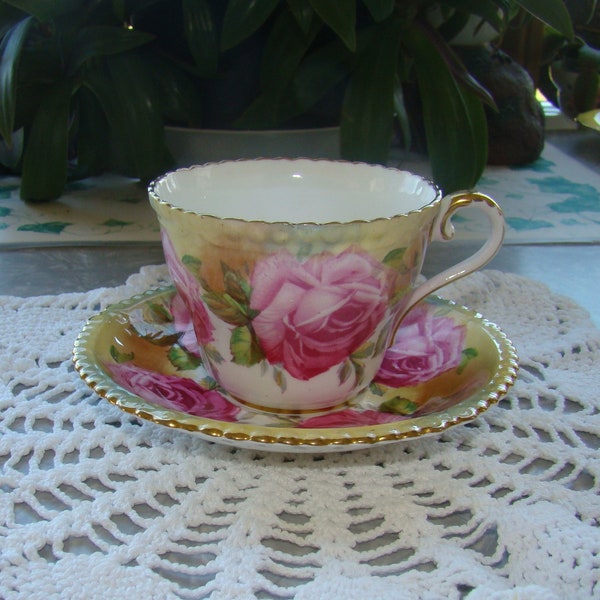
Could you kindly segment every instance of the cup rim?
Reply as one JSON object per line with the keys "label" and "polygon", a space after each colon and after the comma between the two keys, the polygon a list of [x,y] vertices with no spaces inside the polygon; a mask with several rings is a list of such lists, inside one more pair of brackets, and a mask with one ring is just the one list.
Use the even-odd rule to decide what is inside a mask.
{"label": "cup rim", "polygon": [[[305,158],[300,157],[294,158],[279,157],[275,158],[267,157],[249,158],[232,159],[195,164],[170,170],[157,177],[148,184],[147,191],[151,200],[164,207],[177,212],[205,219],[237,223],[280,225],[295,227],[310,226],[335,226],[362,223],[366,224],[392,220],[422,213],[426,209],[439,205],[444,197],[442,190],[434,181],[429,178],[404,169],[377,164],[373,164],[362,161],[351,161],[339,159]],[[178,206],[160,197],[156,189],[159,185],[169,177],[180,173],[227,164],[244,163],[258,163],[256,162],[286,163],[298,163],[302,162],[350,165],[395,172],[399,174],[407,174],[417,178],[427,185],[433,190],[435,195],[432,200],[415,209],[386,216],[362,219],[323,221],[304,221],[249,219],[241,217],[222,217],[208,213],[202,213]]]}

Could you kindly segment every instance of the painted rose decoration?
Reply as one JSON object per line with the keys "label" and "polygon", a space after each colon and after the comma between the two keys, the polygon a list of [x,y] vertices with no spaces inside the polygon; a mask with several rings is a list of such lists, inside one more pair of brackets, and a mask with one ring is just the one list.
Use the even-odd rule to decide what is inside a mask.
{"label": "painted rose decoration", "polygon": [[307,380],[342,362],[373,335],[387,308],[387,296],[380,265],[365,252],[349,251],[337,255],[326,253],[312,256],[302,263],[286,251],[272,255],[256,264],[251,279],[252,293],[249,307],[259,314],[251,322],[267,361],[281,366],[296,379]]}
{"label": "painted rose decoration", "polygon": [[163,230],[161,233],[164,254],[169,273],[177,289],[181,295],[191,306],[188,307],[192,316],[194,329],[197,341],[202,344],[210,343],[213,339],[214,328],[211,322],[207,311],[201,299],[201,291],[198,283],[196,279],[185,266],[179,261],[174,247],[169,237]]}
{"label": "painted rose decoration", "polygon": [[458,324],[450,317],[438,316],[424,305],[419,305],[410,311],[402,322],[391,347],[387,350],[382,364],[376,376],[375,381],[391,387],[402,387],[413,386],[428,381],[445,372],[458,367],[465,358],[464,347],[466,332],[464,325]]}
{"label": "painted rose decoration", "polygon": [[108,366],[114,381],[124,388],[148,401],[163,407],[184,412],[201,417],[233,422],[240,408],[230,402],[216,390],[208,390],[204,388],[194,380],[173,375],[162,374],[154,371],[147,370],[130,363],[116,364]]}

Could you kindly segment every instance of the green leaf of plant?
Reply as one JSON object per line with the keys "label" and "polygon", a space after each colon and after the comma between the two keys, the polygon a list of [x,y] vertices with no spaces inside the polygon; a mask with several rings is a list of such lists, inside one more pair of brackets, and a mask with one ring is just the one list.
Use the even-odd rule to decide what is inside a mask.
{"label": "green leaf of plant", "polygon": [[362,0],[363,4],[367,7],[373,19],[377,22],[383,21],[391,15],[395,6],[395,0]]}
{"label": "green leaf of plant", "polygon": [[0,44],[0,134],[10,147],[12,140],[12,135],[15,123],[15,113],[17,89],[17,71],[22,49],[28,33],[35,20],[31,17],[27,17],[11,27],[4,36]]}
{"label": "green leaf of plant", "polygon": [[20,194],[23,199],[33,201],[45,201],[57,198],[63,191],[67,178],[68,136],[71,99],[79,83],[68,78],[50,88],[40,102],[38,110],[26,138],[23,162]]}
{"label": "green leaf of plant", "polygon": [[344,43],[350,51],[354,52],[356,48],[356,0],[345,0],[341,3],[340,0],[309,0],[312,7],[317,14],[338,36]]}
{"label": "green leaf of plant", "polygon": [[258,363],[264,359],[264,354],[250,327],[246,326],[241,326],[233,330],[231,334],[230,345],[230,349],[235,363],[247,366],[251,366]]}
{"label": "green leaf of plant", "polygon": [[143,60],[135,53],[128,53],[105,58],[96,68],[86,71],[83,83],[97,98],[109,123],[114,157],[114,170],[119,173],[139,178],[146,181],[167,170],[172,164],[172,160],[167,151],[164,140],[164,130],[156,88]]}
{"label": "green leaf of plant", "polygon": [[118,54],[145,44],[153,40],[155,36],[147,33],[131,29],[109,26],[98,26],[83,27],[76,36],[71,54],[71,63],[69,67],[69,73],[74,73],[91,58]]}
{"label": "green leaf of plant", "polygon": [[567,8],[562,0],[515,0],[516,4],[518,5],[544,23],[570,39],[574,37],[573,25]]}
{"label": "green leaf of plant", "polygon": [[67,0],[55,1],[33,0],[4,0],[5,3],[26,13],[33,16],[38,20],[42,22],[48,21],[57,16],[67,12],[78,6],[81,0]]}
{"label": "green leaf of plant", "polygon": [[401,20],[395,16],[376,29],[377,33],[360,53],[357,66],[351,76],[344,98],[341,125],[341,152],[344,159],[383,164],[387,161],[392,133],[394,109],[394,91]]}
{"label": "green leaf of plant", "polygon": [[255,32],[266,20],[278,5],[279,0],[229,0],[224,18],[221,36],[221,49],[226,50],[234,47]]}
{"label": "green leaf of plant", "polygon": [[447,193],[461,189],[473,187],[483,172],[487,158],[487,123],[482,103],[473,93],[460,88],[444,60],[426,35],[417,26],[405,31],[403,42],[413,58],[420,94],[423,113],[423,120],[434,180]]}
{"label": "green leaf of plant", "polygon": [[296,21],[301,30],[305,33],[309,32],[311,24],[313,20],[314,12],[308,0],[287,0],[287,4],[291,13]]}
{"label": "green leaf of plant", "polygon": [[217,27],[212,12],[210,4],[207,0],[182,0],[184,34],[188,47],[198,69],[199,75],[203,77],[211,77],[217,74],[219,55],[219,45]]}

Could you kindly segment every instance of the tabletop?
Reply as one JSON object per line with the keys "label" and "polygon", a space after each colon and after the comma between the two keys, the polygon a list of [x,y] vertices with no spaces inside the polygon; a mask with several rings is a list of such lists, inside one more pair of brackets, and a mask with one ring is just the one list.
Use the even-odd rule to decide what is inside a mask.
{"label": "tabletop", "polygon": [[[367,427],[360,425],[361,443],[353,445],[354,424],[312,430],[314,444],[302,444],[301,423],[285,424],[297,437],[279,439],[283,424],[236,413],[238,435],[222,435],[232,414],[193,417],[200,427],[187,431],[187,417],[171,403],[133,412],[114,406],[110,397],[82,381],[72,363],[72,347],[87,319],[110,307],[170,284],[159,242],[0,246],[0,589],[0,597],[8,599],[143,597],[157,599],[303,598],[460,599],[563,599],[600,597],[599,471],[600,419],[598,404],[600,349],[600,224],[592,190],[580,182],[588,203],[578,225],[573,213],[560,213],[566,228],[586,224],[587,240],[509,241],[487,268],[445,288],[433,318],[463,320],[456,311],[465,310],[472,329],[492,331],[490,376],[503,375],[490,391],[480,380],[470,379],[459,401],[470,407],[456,422],[445,416],[449,400],[442,397],[439,411],[422,417],[443,423],[436,433],[420,426],[417,413]],[[600,136],[587,131],[549,133],[548,139],[594,175],[600,164]],[[472,252],[479,241],[465,239],[431,247],[423,272],[429,276]],[[519,371],[515,381],[510,366],[502,336],[510,338],[519,356]],[[543,190],[562,182],[547,174],[528,176],[528,184]],[[554,200],[560,212],[570,205],[569,193]],[[274,436],[244,434],[254,426],[258,433],[271,426]],[[116,365],[127,348],[112,353]],[[330,444],[333,434],[348,443]]]}

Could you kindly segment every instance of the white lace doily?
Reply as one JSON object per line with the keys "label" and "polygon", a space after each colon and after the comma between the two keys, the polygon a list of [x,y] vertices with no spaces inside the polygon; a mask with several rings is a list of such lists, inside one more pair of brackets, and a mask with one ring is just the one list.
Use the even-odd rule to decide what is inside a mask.
{"label": "white lace doily", "polygon": [[291,598],[395,599],[542,600],[600,597],[600,462],[597,457],[600,446],[600,334],[583,310],[537,283],[492,271],[480,272],[446,289],[444,295],[477,310],[504,329],[519,350],[522,371],[507,398],[471,423],[448,430],[442,434],[355,452],[332,454],[271,454],[208,443],[185,433],[142,422],[98,398],[79,378],[70,361],[73,342],[87,317],[107,305],[167,282],[163,267],[147,267],[119,288],[25,299],[4,296],[0,301],[0,599],[216,599]]}

